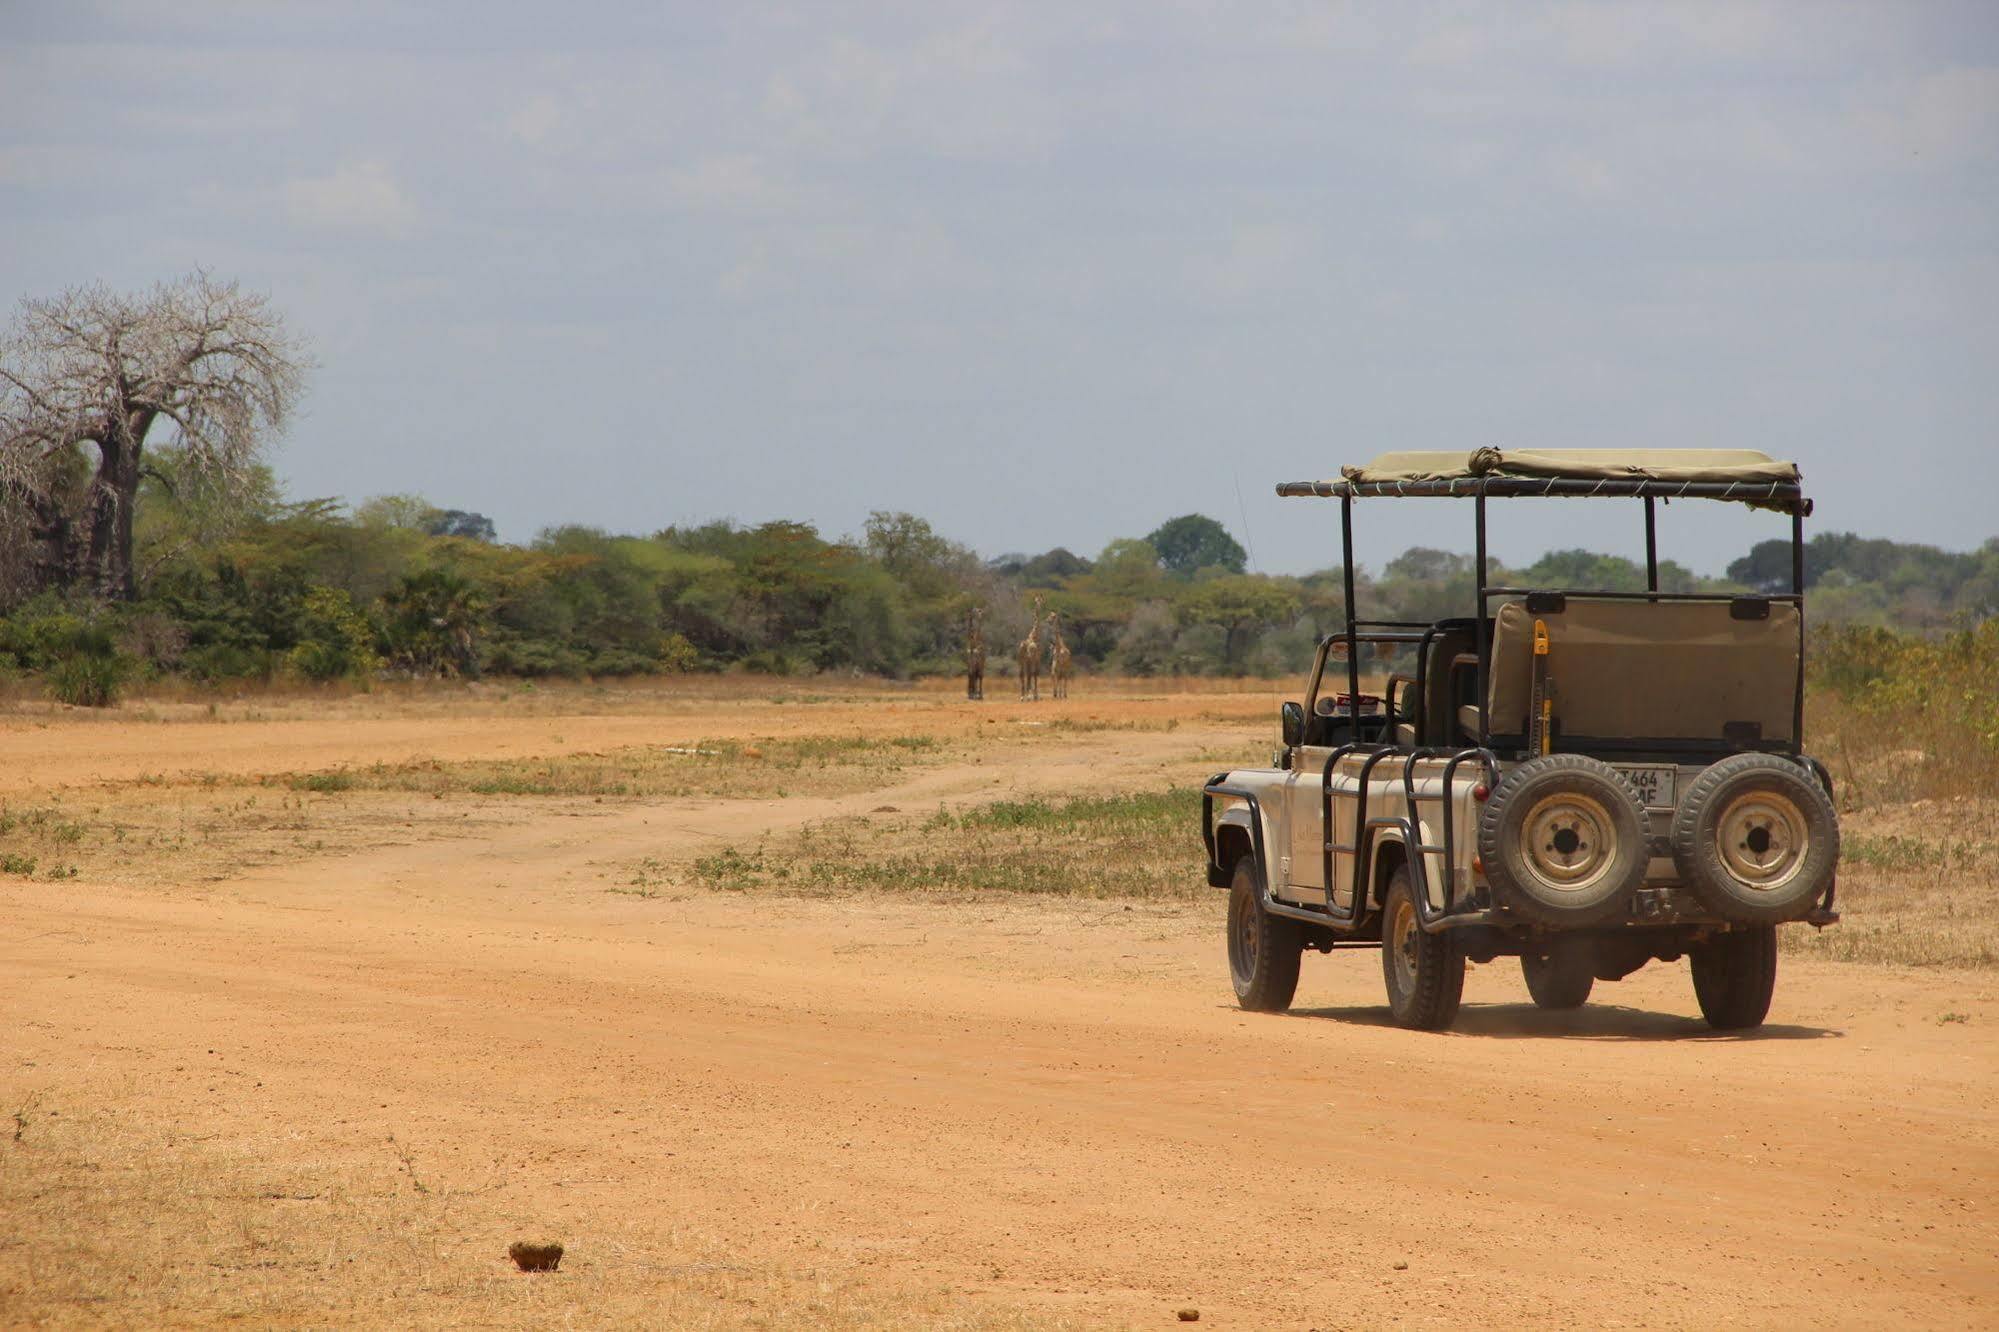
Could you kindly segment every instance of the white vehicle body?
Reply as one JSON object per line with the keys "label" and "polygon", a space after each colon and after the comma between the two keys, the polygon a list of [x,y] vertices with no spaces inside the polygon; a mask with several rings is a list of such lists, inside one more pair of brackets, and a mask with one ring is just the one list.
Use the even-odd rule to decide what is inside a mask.
{"label": "white vehicle body", "polygon": [[[1203,831],[1210,884],[1231,889],[1230,961],[1240,1000],[1252,1008],[1288,1005],[1299,950],[1381,946],[1392,1008],[1408,1026],[1442,1026],[1455,1014],[1464,960],[1519,954],[1538,1003],[1573,1007],[1597,980],[1616,980],[1648,962],[1691,956],[1703,1010],[1718,1027],[1760,1023],[1775,979],[1774,925],[1787,921],[1832,924],[1838,822],[1825,769],[1803,751],[1802,497],[1795,468],[1757,454],[1702,452],[1504,455],[1489,449],[1473,455],[1388,455],[1335,481],[1280,486],[1280,494],[1332,495],[1342,501],[1348,605],[1353,605],[1352,502],[1371,495],[1467,496],[1477,501],[1477,589],[1473,615],[1429,623],[1353,620],[1321,641],[1303,701],[1283,706],[1283,745],[1272,767],[1219,773],[1206,784]],[[1488,587],[1483,576],[1486,499],[1540,494],[1636,497],[1645,501],[1648,585],[1644,591]],[[1672,593],[1659,589],[1653,501],[1662,496],[1735,500],[1791,514],[1794,579],[1791,592]],[[1414,656],[1413,674],[1388,675],[1382,698],[1361,693],[1362,647]]]}

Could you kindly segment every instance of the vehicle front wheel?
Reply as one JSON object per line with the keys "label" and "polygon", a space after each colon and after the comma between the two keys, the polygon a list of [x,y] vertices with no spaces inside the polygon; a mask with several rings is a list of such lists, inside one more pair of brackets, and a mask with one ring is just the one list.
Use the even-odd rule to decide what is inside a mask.
{"label": "vehicle front wheel", "polygon": [[1533,996],[1536,1008],[1580,1008],[1589,1001],[1589,992],[1596,988],[1596,973],[1591,967],[1588,955],[1575,950],[1555,949],[1542,958],[1525,952],[1520,955],[1520,974],[1527,979],[1527,993]]}
{"label": "vehicle front wheel", "polygon": [[1459,1010],[1464,978],[1464,955],[1450,932],[1426,933],[1417,918],[1410,873],[1406,865],[1394,871],[1382,909],[1382,951],[1384,979],[1391,1011],[1398,1024],[1414,1029],[1439,1030],[1449,1026]]}
{"label": "vehicle front wheel", "polygon": [[1728,931],[1688,950],[1695,992],[1704,1018],[1716,1030],[1739,1030],[1759,1026],[1767,1015],[1773,995],[1777,968],[1776,931],[1774,925]]}
{"label": "vehicle front wheel", "polygon": [[1268,912],[1263,908],[1260,876],[1253,855],[1245,854],[1237,860],[1233,873],[1228,916],[1228,955],[1233,987],[1240,1006],[1251,1011],[1280,1012],[1289,1008],[1297,986],[1304,940],[1300,923]]}

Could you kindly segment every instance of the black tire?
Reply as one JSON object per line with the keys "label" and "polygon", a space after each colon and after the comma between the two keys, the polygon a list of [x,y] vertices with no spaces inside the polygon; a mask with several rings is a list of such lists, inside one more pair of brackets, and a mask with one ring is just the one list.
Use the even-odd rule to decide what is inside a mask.
{"label": "black tire", "polygon": [[1688,950],[1695,993],[1704,1018],[1716,1030],[1740,1030],[1759,1026],[1767,1015],[1773,995],[1777,970],[1776,930],[1772,925],[1728,931]]}
{"label": "black tire", "polygon": [[1239,857],[1233,872],[1227,924],[1227,950],[1233,987],[1240,1006],[1250,1011],[1281,1012],[1290,1007],[1298,981],[1303,945],[1303,931],[1300,923],[1268,913],[1262,906],[1261,880],[1252,854]]}
{"label": "black tire", "polygon": [[1592,992],[1596,977],[1589,957],[1580,951],[1555,948],[1545,955],[1522,954],[1521,959],[1524,980],[1534,1003],[1540,1008],[1554,1010],[1576,1009],[1586,1003]]}
{"label": "black tire", "polygon": [[1610,923],[1628,916],[1634,892],[1642,883],[1649,856],[1646,817],[1640,796],[1614,768],[1588,756],[1564,754],[1534,757],[1504,775],[1479,815],[1478,846],[1485,873],[1500,901],[1529,920],[1561,929]]}
{"label": "black tire", "polygon": [[1728,921],[1765,926],[1802,917],[1823,894],[1835,870],[1839,848],[1838,816],[1822,785],[1802,765],[1767,754],[1736,754],[1709,767],[1692,782],[1675,815],[1670,844],[1679,876],[1707,908]]}
{"label": "black tire", "polygon": [[1414,1029],[1441,1030],[1452,1024],[1461,1005],[1466,959],[1452,932],[1427,933],[1421,929],[1415,910],[1411,876],[1406,865],[1394,871],[1381,909],[1383,975],[1389,1006],[1397,1024]]}

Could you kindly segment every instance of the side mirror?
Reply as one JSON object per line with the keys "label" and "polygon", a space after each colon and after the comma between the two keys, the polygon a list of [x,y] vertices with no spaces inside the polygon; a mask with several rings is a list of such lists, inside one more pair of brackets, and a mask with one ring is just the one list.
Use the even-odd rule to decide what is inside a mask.
{"label": "side mirror", "polygon": [[1288,747],[1295,747],[1304,744],[1305,714],[1301,703],[1290,701],[1282,703],[1280,711],[1282,743]]}

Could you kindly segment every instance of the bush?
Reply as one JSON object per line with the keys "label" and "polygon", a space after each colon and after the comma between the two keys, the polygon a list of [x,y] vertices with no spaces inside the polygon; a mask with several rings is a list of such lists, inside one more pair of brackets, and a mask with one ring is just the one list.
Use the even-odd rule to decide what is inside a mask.
{"label": "bush", "polygon": [[252,648],[219,642],[191,650],[183,656],[183,669],[192,678],[202,683],[213,684],[243,680],[267,682],[277,673],[278,656],[267,649]]}
{"label": "bush", "polygon": [[0,652],[9,655],[25,669],[46,670],[71,653],[78,635],[86,629],[88,623],[51,594],[39,597],[15,610],[13,614],[0,622]]}
{"label": "bush", "polygon": [[59,658],[46,669],[48,691],[59,701],[73,706],[108,707],[116,702],[121,688],[131,669],[131,659],[119,652],[109,629],[101,624],[81,623],[71,632]]}
{"label": "bush", "polygon": [[346,593],[331,587],[308,587],[300,608],[301,641],[285,657],[285,664],[305,678],[322,684],[329,680],[368,677],[381,669],[383,659],[375,654],[375,630]]}
{"label": "bush", "polygon": [[[1932,638],[1871,627],[1847,626],[1820,631],[1813,639],[1812,681],[1825,689],[1811,705],[1815,730],[1807,734],[1814,748],[1839,758],[1834,771],[1854,797],[1863,801],[1871,789],[1937,797],[1986,794],[1999,764],[1999,620],[1988,620],[1978,627]],[[1922,760],[1911,770],[1904,759],[1913,752]]]}
{"label": "bush", "polygon": [[581,678],[587,673],[586,664],[581,655],[560,644],[540,639],[509,636],[498,639],[490,646],[483,667],[490,673],[531,678],[555,677],[571,679]]}
{"label": "bush", "polygon": [[121,645],[124,651],[157,673],[171,671],[180,665],[189,641],[188,630],[169,615],[154,609],[128,615],[124,624]]}
{"label": "bush", "polygon": [[678,633],[669,633],[661,640],[656,669],[668,674],[683,674],[692,672],[700,668],[700,653],[686,637]]}

